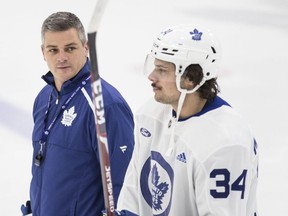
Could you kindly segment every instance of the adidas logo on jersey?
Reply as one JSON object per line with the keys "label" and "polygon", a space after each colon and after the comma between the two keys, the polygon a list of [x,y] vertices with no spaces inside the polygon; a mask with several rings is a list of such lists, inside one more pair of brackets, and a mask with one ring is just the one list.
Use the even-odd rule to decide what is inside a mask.
{"label": "adidas logo on jersey", "polygon": [[184,151],[183,153],[182,153],[176,156],[178,157],[176,159],[184,163],[188,162],[186,161],[186,157]]}

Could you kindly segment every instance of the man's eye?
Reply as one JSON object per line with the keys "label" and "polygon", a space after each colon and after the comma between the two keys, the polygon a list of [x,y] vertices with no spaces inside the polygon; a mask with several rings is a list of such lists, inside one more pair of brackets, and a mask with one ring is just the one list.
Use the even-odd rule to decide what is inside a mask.
{"label": "man's eye", "polygon": [[75,47],[69,47],[65,49],[67,50],[65,51],[70,52],[76,49]]}
{"label": "man's eye", "polygon": [[57,49],[49,49],[48,52],[52,53],[56,53],[57,51]]}
{"label": "man's eye", "polygon": [[157,71],[160,73],[166,73],[167,71],[167,70],[162,68],[158,68]]}

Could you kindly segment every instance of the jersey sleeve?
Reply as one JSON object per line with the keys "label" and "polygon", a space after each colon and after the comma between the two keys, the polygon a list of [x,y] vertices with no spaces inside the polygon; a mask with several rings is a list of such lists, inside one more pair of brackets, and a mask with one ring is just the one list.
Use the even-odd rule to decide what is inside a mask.
{"label": "jersey sleeve", "polygon": [[194,178],[195,182],[195,191],[197,199],[197,204],[199,216],[209,215],[222,216],[249,216],[253,216],[256,211],[256,197],[258,162],[258,156],[253,149],[254,145],[252,139],[251,144],[251,148],[249,149],[241,145],[232,145],[221,147],[215,151],[204,160],[196,162]]}

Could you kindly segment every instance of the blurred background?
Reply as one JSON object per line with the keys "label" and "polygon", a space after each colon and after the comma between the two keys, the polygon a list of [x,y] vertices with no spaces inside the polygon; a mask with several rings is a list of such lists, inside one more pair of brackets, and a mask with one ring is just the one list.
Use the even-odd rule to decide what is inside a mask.
{"label": "blurred background", "polygon": [[[220,40],[222,52],[221,68],[218,81],[221,88],[221,96],[243,115],[249,123],[258,141],[260,157],[258,197],[259,212],[261,216],[283,215],[287,213],[288,171],[288,117],[287,112],[288,74],[287,70],[288,54],[288,0],[241,0],[236,1],[226,0],[147,0],[143,1],[129,0],[110,0],[105,11],[97,38],[97,46],[100,75],[115,86],[124,96],[134,112],[138,109],[146,99],[153,95],[148,79],[142,74],[142,68],[146,55],[150,50],[153,40],[158,33],[167,27],[181,23],[193,23],[211,29]],[[87,30],[96,1],[56,0],[10,0],[0,7],[0,59],[1,63],[0,94],[0,197],[1,215],[10,216],[21,215],[20,207],[29,197],[29,187],[31,176],[32,152],[31,136],[33,123],[32,118],[32,109],[34,99],[45,83],[40,77],[48,71],[40,49],[41,42],[40,37],[41,24],[47,16],[56,11],[70,11],[74,13],[80,18]]]}

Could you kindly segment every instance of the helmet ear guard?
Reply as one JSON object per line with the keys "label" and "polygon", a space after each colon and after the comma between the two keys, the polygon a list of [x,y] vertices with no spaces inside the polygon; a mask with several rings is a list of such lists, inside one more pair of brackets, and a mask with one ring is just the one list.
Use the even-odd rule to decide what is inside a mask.
{"label": "helmet ear guard", "polygon": [[218,63],[220,57],[219,50],[220,50],[218,42],[212,33],[208,30],[201,30],[191,25],[180,25],[171,27],[164,31],[163,30],[154,41],[151,52],[149,55],[155,58],[165,61],[174,63],[176,68],[175,72],[176,78],[176,84],[179,91],[183,91],[180,86],[181,77],[184,73],[185,69],[192,64],[199,64],[203,71],[203,78],[199,85],[198,85],[192,90],[190,90],[186,93],[191,93],[196,91],[200,87],[204,84],[205,81],[217,77]]}

